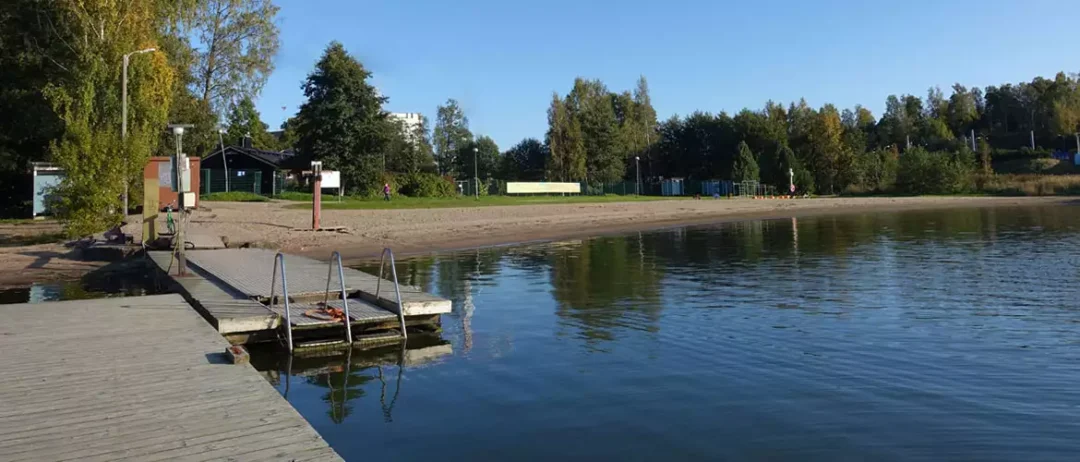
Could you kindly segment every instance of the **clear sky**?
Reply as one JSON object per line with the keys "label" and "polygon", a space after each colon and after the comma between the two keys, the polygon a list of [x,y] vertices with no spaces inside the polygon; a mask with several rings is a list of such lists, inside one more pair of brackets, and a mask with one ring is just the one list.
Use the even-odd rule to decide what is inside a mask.
{"label": "clear sky", "polygon": [[865,0],[707,1],[476,0],[432,1],[278,0],[281,46],[275,68],[257,104],[265,120],[274,130],[304,102],[300,85],[329,42],[337,39],[374,74],[374,84],[390,99],[386,109],[393,112],[421,112],[434,121],[436,106],[451,97],[460,101],[474,133],[492,136],[503,151],[525,137],[543,138],[552,91],[566,94],[576,76],[602,79],[612,91],[630,90],[639,75],[646,75],[659,119],[700,110],[736,112],[744,107],[759,108],[769,99],[786,103],[804,97],[814,107],[830,102],[842,108],[861,103],[880,116],[887,95],[909,93],[924,97],[929,86],[937,85],[946,91],[954,83],[981,87],[1080,70],[1080,10],[1075,0]]}

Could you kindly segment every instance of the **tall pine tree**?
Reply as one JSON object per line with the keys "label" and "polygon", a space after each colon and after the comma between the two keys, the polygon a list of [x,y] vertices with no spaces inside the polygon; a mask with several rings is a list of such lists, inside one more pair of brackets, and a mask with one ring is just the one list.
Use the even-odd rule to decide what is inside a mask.
{"label": "tall pine tree", "polygon": [[301,106],[297,119],[297,148],[301,154],[325,162],[323,168],[342,171],[343,187],[361,194],[374,192],[378,189],[381,170],[383,166],[382,157],[395,127],[388,122],[388,115],[381,107],[388,99],[380,95],[368,81],[371,75],[360,62],[348,54],[343,45],[335,41],[330,44],[303,85],[306,102]]}
{"label": "tall pine tree", "polygon": [[745,141],[739,143],[736,156],[733,167],[733,180],[737,182],[750,181],[758,181],[760,177],[760,169],[755,155]]}

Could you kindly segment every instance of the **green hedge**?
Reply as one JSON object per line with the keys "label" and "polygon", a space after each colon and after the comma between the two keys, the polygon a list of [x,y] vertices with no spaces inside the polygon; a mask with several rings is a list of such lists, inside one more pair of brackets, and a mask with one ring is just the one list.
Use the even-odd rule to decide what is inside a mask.
{"label": "green hedge", "polygon": [[416,173],[398,176],[395,179],[398,194],[410,197],[441,197],[445,198],[458,196],[454,182],[448,179],[431,173]]}
{"label": "green hedge", "polygon": [[907,151],[900,155],[896,184],[897,189],[901,192],[913,194],[948,194],[968,192],[972,190],[973,185],[974,161],[974,154],[967,149],[952,153],[942,152],[930,152],[920,148],[914,148]]}

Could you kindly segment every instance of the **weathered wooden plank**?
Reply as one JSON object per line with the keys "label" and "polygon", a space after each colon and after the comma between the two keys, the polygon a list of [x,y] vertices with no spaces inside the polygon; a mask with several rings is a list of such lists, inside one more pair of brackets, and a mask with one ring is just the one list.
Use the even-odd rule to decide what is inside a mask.
{"label": "weathered wooden plank", "polygon": [[[228,285],[249,297],[265,299],[270,297],[271,281],[274,275],[275,251],[266,249],[224,249],[220,250],[192,251],[187,253],[189,264],[215,276]],[[322,295],[326,293],[327,275],[331,275],[330,288],[340,290],[340,284],[335,270],[331,273],[329,263],[289,254],[285,258],[290,297]],[[396,310],[397,303],[392,282],[377,277],[351,268],[344,268],[346,290],[350,292],[360,292],[360,296],[384,308]],[[402,305],[407,316],[450,313],[451,301],[426,293],[414,286],[401,285]]]}
{"label": "weathered wooden plank", "polygon": [[[167,273],[180,294],[191,304],[202,311],[208,317],[221,334],[227,334],[276,329],[279,325],[279,317],[268,310],[262,304],[202,270],[189,264],[189,275],[182,277],[176,276],[175,262],[171,262],[174,271]],[[167,252],[148,252],[149,258],[164,272],[170,265],[171,254]],[[266,285],[270,282],[267,278]]]}
{"label": "weathered wooden plank", "polygon": [[324,458],[341,460],[307,423],[250,365],[228,365],[221,356],[228,343],[177,295],[46,303],[34,305],[0,305],[0,371],[0,460],[154,460],[171,458],[208,459]]}

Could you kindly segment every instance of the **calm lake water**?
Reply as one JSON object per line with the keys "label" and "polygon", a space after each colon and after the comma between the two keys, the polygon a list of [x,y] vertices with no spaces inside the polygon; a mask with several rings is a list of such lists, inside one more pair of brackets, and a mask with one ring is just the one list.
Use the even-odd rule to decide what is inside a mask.
{"label": "calm lake water", "polygon": [[148,295],[164,292],[164,288],[155,284],[152,272],[147,271],[141,260],[125,263],[116,263],[91,272],[76,280],[56,280],[36,282],[28,286],[5,288],[0,288],[0,304],[27,303],[39,303],[57,301]]}
{"label": "calm lake water", "polygon": [[734,223],[547,244],[479,250],[402,261],[398,275],[455,303],[439,338],[410,340],[409,347],[318,359],[292,359],[256,352],[253,362],[339,453],[351,460],[684,460],[1074,460],[1080,452],[1080,206],[867,214]]}

